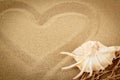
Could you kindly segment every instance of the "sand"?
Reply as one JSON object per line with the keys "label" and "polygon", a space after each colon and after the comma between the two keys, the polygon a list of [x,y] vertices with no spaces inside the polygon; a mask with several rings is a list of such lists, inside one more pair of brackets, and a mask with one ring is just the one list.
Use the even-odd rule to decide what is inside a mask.
{"label": "sand", "polygon": [[94,0],[87,0],[83,1],[77,0],[26,0],[2,0],[4,1],[0,1],[0,80],[70,80],[80,71],[76,68],[70,69],[71,70],[61,71],[61,67],[69,65],[75,62],[71,57],[68,57],[59,53],[62,51],[68,51],[70,52],[79,46],[84,42],[90,40],[97,40],[108,46],[120,46],[120,22],[119,24],[120,18],[120,5],[120,1],[108,0],[98,0],[100,1]]}

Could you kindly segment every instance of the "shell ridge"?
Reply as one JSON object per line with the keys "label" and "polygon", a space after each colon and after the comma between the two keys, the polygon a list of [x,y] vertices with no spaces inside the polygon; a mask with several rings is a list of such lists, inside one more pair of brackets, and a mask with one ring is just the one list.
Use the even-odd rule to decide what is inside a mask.
{"label": "shell ridge", "polygon": [[72,79],[75,79],[81,76],[83,73],[87,65],[88,61],[88,59],[86,60],[85,61],[82,67],[83,67],[79,74]]}

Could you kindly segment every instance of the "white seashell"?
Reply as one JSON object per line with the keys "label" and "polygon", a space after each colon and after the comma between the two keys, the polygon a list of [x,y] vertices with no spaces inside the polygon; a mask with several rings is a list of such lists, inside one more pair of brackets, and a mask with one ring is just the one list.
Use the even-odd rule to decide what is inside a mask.
{"label": "white seashell", "polygon": [[91,76],[92,76],[93,71],[95,71],[104,70],[108,65],[112,64],[113,57],[114,59],[115,57],[115,53],[116,51],[120,51],[120,46],[113,46],[109,47],[105,46],[98,41],[90,41],[83,43],[81,46],[76,49],[71,53],[67,52],[61,52],[61,54],[65,54],[70,56],[74,58],[76,62],[76,63],[66,67],[61,68],[64,69],[68,69],[72,68],[76,66],[81,70],[79,74],[72,79],[75,79],[79,77],[85,72],[91,73],[88,75]]}

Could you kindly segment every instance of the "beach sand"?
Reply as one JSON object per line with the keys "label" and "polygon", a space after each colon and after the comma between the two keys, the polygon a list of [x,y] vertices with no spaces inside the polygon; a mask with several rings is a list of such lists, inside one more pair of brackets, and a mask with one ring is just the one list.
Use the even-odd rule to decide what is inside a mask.
{"label": "beach sand", "polygon": [[64,70],[66,71],[61,70],[61,67],[69,65],[76,62],[72,59],[72,58],[65,55],[61,55],[60,52],[65,51],[72,52],[72,51],[83,43],[89,40],[94,40],[99,41],[104,44],[108,46],[120,46],[120,8],[120,2],[119,0],[113,1],[115,0],[86,0],[82,1],[78,0],[2,0],[4,1],[0,1],[0,80],[70,80],[75,76],[77,75],[79,71],[76,67],[69,70]]}

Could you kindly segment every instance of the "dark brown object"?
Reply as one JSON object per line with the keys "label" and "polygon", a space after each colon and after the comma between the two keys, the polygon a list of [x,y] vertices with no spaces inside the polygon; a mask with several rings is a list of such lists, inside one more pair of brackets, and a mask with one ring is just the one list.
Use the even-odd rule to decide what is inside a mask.
{"label": "dark brown object", "polygon": [[106,68],[105,69],[105,70],[97,72],[93,72],[93,75],[91,77],[87,77],[88,73],[84,73],[80,78],[80,80],[120,80],[120,52],[116,52],[115,55],[116,53],[116,57],[117,58],[113,59],[113,63]]}

